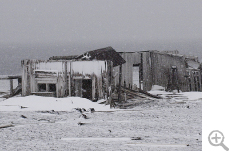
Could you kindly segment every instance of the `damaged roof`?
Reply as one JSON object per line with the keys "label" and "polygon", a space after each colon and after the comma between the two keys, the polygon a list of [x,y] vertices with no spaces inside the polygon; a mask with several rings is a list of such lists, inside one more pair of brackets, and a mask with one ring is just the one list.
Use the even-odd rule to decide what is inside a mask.
{"label": "damaged roof", "polygon": [[125,63],[127,62],[121,57],[119,53],[115,51],[112,47],[105,47],[107,48],[103,48],[95,50],[89,51],[75,58],[78,60],[95,60],[93,59],[100,60],[109,60],[113,62],[113,65],[114,67]]}
{"label": "damaged roof", "polygon": [[77,57],[79,56],[77,55],[73,55],[71,56],[54,56],[49,58],[49,60],[72,60],[76,58]]}
{"label": "damaged roof", "polygon": [[66,56],[54,56],[49,58],[49,60],[109,60],[113,62],[113,65],[114,67],[125,63],[127,62],[121,57],[119,53],[115,51],[112,47],[105,47],[107,48],[103,48],[95,50],[89,51],[81,55],[77,56],[78,55]]}

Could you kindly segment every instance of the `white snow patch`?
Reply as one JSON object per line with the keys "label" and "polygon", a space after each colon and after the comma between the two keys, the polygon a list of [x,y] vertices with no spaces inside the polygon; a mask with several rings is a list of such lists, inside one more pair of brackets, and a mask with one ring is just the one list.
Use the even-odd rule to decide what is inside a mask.
{"label": "white snow patch", "polygon": [[189,100],[197,100],[202,99],[202,92],[184,92],[181,94],[185,94],[183,95],[189,98]]}
{"label": "white snow patch", "polygon": [[[166,96],[172,96],[170,97],[176,96],[185,97],[189,100],[201,100],[202,98],[202,92],[198,92],[194,91],[190,92],[183,92],[177,93],[171,92],[161,91],[157,91],[159,90],[154,91],[150,90],[152,91],[148,91],[148,93],[155,95],[161,96],[162,98],[166,98]],[[176,98],[172,98],[175,99],[176,101],[180,101],[176,99]]]}
{"label": "white snow patch", "polygon": [[104,99],[100,99],[102,100],[98,100],[97,103],[105,103],[107,101]]}
{"label": "white snow patch", "polygon": [[151,89],[151,91],[156,91],[154,90],[160,91],[164,91],[166,89],[164,87],[157,85],[153,85]]}
{"label": "white snow patch", "polygon": [[121,138],[123,137],[119,138],[111,138],[103,137],[99,138],[95,137],[97,138],[93,137],[95,138],[91,137],[87,137],[89,138],[61,138],[61,140],[70,141],[82,141],[80,140],[87,141],[129,141],[132,139],[128,138]]}
{"label": "white snow patch", "polygon": [[132,143],[130,144],[126,144],[124,145],[135,146],[140,146],[155,147],[187,147],[187,145],[183,144],[158,144],[144,143]]}
{"label": "white snow patch", "polygon": [[[56,98],[52,97],[44,97],[32,95],[31,96],[23,97],[14,97],[0,102],[0,111],[42,111],[46,110],[65,111],[72,111],[73,108],[85,108],[86,110],[90,108],[94,108],[96,112],[97,111],[108,111],[113,110],[115,109],[110,109],[110,105],[99,104],[95,102],[93,102],[87,99],[78,97]],[[27,108],[22,108],[25,107]]]}

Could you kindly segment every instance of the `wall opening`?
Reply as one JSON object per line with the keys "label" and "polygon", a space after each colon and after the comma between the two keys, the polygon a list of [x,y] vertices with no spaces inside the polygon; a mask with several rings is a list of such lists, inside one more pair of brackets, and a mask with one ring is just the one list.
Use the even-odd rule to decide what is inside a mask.
{"label": "wall opening", "polygon": [[82,82],[82,97],[85,98],[90,99],[91,101],[92,97],[92,80],[90,79],[83,79]]}
{"label": "wall opening", "polygon": [[140,80],[139,76],[140,78],[139,73],[140,69],[139,71],[140,67],[139,69],[140,65],[141,64],[133,64],[133,68],[132,66],[133,70],[131,71],[133,71],[132,75],[133,79],[132,78],[133,82],[133,88],[136,89],[134,88],[139,88],[139,84]]}
{"label": "wall opening", "polygon": [[46,84],[44,83],[40,83],[42,84],[38,84],[38,92],[46,92]]}
{"label": "wall opening", "polygon": [[56,92],[56,84],[49,84],[49,92]]}

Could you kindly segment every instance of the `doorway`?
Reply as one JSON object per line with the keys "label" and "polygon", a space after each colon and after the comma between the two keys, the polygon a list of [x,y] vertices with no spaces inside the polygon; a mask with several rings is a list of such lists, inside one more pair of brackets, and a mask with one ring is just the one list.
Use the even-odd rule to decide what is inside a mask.
{"label": "doorway", "polygon": [[133,80],[133,86],[139,88],[139,65],[133,65],[133,69],[132,67],[133,71],[133,76],[132,74]]}
{"label": "doorway", "polygon": [[90,79],[83,79],[82,82],[82,97],[85,98],[90,99],[91,101],[92,97],[92,80]]}

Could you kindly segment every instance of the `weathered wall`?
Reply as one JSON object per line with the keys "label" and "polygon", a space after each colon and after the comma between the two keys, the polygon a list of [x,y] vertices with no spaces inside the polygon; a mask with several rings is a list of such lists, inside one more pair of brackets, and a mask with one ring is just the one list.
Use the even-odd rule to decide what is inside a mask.
{"label": "weathered wall", "polygon": [[[126,62],[126,63],[122,65],[122,84],[124,87],[124,83],[128,88],[133,88],[133,66],[139,66],[139,86],[142,89],[147,91],[147,90],[151,89],[152,85],[152,76],[151,61],[150,52],[146,51],[147,52],[124,52],[120,53],[120,54]],[[115,78],[115,82],[117,86],[119,80],[117,75]],[[115,73],[118,73],[119,71],[119,67],[115,67]],[[142,81],[142,85],[141,83]],[[142,87],[143,85],[143,89]]]}
{"label": "weathered wall", "polygon": [[[22,86],[23,84],[22,92],[23,96],[29,95],[33,92],[38,92],[38,83],[43,83],[56,84],[56,97],[62,97],[76,93],[76,88],[77,88],[76,84],[75,79],[81,80],[85,79],[92,79],[92,99],[104,98],[106,92],[108,94],[108,87],[112,85],[114,81],[112,80],[113,70],[113,65],[111,61],[95,61],[97,60],[89,61],[52,61],[30,60],[23,60],[22,63],[23,70],[22,79]],[[81,90],[77,90],[77,95],[82,94]],[[82,82],[81,85],[82,87]]]}
{"label": "weathered wall", "polygon": [[[120,54],[125,61],[126,59],[126,63],[122,65],[122,85],[124,85],[124,80],[125,82],[126,87],[131,88],[132,88],[133,80],[133,64],[140,64],[141,62],[141,54],[136,52],[137,53],[131,53],[125,52],[127,53],[120,53]],[[119,80],[118,78],[119,76],[116,77],[116,82],[120,81]],[[116,67],[116,69],[119,73],[119,67]]]}
{"label": "weathered wall", "polygon": [[[177,85],[181,91],[190,91],[189,89],[188,80],[186,76],[186,67],[185,58],[183,55],[175,54],[162,53],[157,51],[143,51],[141,52],[121,52],[120,54],[126,61],[126,63],[122,65],[122,80],[121,84],[124,86],[125,83],[126,87],[132,88],[133,84],[133,65],[139,64],[139,80],[143,82],[143,89],[142,87],[140,88],[146,91],[152,90],[151,89],[153,84],[154,85],[160,85],[166,88],[170,85],[171,85],[172,74],[172,66],[176,66],[177,69],[176,72]],[[118,81],[119,81],[118,77],[119,67],[115,67],[114,71],[115,75],[115,84],[118,85]]]}
{"label": "weathered wall", "polygon": [[142,71],[143,69],[142,75],[143,73],[143,90],[146,91],[150,91],[152,87],[153,81],[153,72],[152,59],[150,53],[151,52],[143,52],[142,55],[142,69],[143,67]]}
{"label": "weathered wall", "polygon": [[183,56],[179,55],[161,53],[156,51],[152,51],[151,54],[153,78],[153,85],[160,85],[167,88],[169,82],[171,82],[172,70],[172,66],[176,66],[177,70],[177,76],[178,84],[179,88],[183,91],[187,91],[186,81],[185,76],[186,72],[186,68],[184,58]]}
{"label": "weathered wall", "polygon": [[23,70],[22,83],[22,95],[25,96],[29,95],[33,92],[38,92],[38,86],[37,88],[38,83],[43,83],[56,84],[57,94],[56,92],[57,97],[62,97],[65,95],[66,91],[66,80],[67,82],[66,75],[64,75],[64,73],[66,70],[66,63],[61,61],[61,62],[40,61],[36,60],[23,60],[22,63]]}
{"label": "weathered wall", "polygon": [[188,68],[187,71],[187,76],[188,74],[187,80],[188,80],[187,84],[188,82],[187,86],[189,91],[202,91],[202,80],[201,71],[198,69],[192,69]]}

